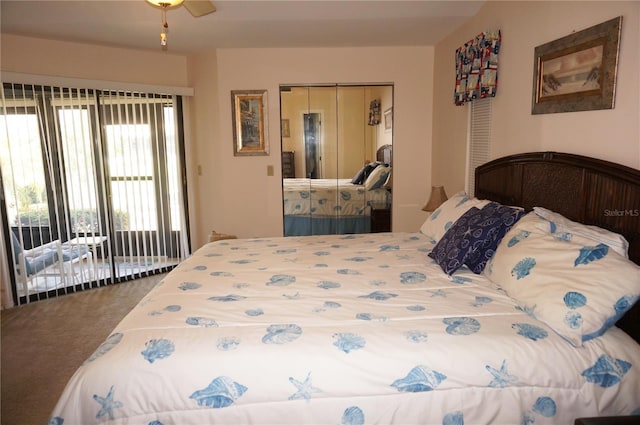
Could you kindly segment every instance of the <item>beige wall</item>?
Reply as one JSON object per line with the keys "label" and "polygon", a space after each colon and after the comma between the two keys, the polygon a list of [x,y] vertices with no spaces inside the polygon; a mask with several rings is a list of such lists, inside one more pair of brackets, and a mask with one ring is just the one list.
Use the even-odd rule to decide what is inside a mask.
{"label": "beige wall", "polygon": [[[454,75],[454,55],[455,49],[484,30],[497,28],[502,30],[502,44],[500,53],[498,94],[493,101],[493,116],[491,146],[491,157],[495,158],[509,154],[541,150],[562,151],[592,156],[640,169],[640,1],[598,1],[566,2],[554,1],[514,2],[492,1],[484,5],[478,14],[435,47],[434,117],[433,138],[433,182],[444,185],[449,195],[464,188],[468,106],[455,107],[452,98]],[[538,115],[531,115],[531,106],[534,47],[613,18],[623,15],[615,109],[607,110]]]}
{"label": "beige wall", "polygon": [[[222,205],[217,195],[223,186],[234,183],[218,176],[215,172],[218,162],[219,154],[222,143],[219,139],[220,108],[218,103],[217,66],[217,59],[215,54],[194,56],[189,58],[189,82],[195,88],[193,97],[187,99],[185,103],[185,152],[186,156],[189,211],[192,246],[194,250],[207,241],[207,236],[213,229],[221,233],[223,229],[210,225],[202,228],[202,222],[217,222],[222,214],[221,208],[213,208],[209,205]],[[231,102],[230,94],[227,102]]]}
{"label": "beige wall", "polygon": [[[344,83],[394,83],[395,89],[394,161],[393,230],[415,232],[426,218],[420,208],[425,201],[430,183],[431,141],[431,115],[432,47],[388,47],[383,48],[251,49],[222,49],[201,56],[198,63],[199,73],[217,75],[217,88],[206,91],[210,97],[203,101],[200,97],[205,92],[201,84],[209,85],[208,81],[193,81],[196,101],[204,103],[217,102],[220,122],[212,135],[208,130],[210,117],[205,111],[197,109],[193,112],[196,150],[194,168],[201,167],[204,175],[196,177],[198,189],[195,201],[200,215],[197,224],[198,234],[194,234],[196,244],[201,244],[205,235],[211,229],[244,237],[282,235],[282,200],[280,171],[279,84]],[[244,89],[268,89],[268,109],[270,156],[233,157],[230,91]],[[268,165],[274,165],[275,176],[267,176]],[[207,143],[214,143],[214,147],[207,147]]]}
{"label": "beige wall", "polygon": [[177,87],[186,87],[188,82],[187,77],[187,57],[159,51],[144,51],[48,40],[21,36],[2,34],[0,41],[0,69],[4,72],[9,71],[30,74],[97,80]]}

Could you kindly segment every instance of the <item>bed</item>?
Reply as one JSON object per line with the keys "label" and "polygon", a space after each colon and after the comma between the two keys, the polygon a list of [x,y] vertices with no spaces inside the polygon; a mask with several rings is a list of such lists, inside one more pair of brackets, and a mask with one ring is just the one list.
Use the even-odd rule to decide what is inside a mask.
{"label": "bed", "polygon": [[[284,236],[292,236],[369,233],[371,229],[371,208],[387,209],[391,208],[391,194],[390,185],[386,184],[391,171],[392,145],[384,145],[377,150],[375,164],[381,164],[377,171],[359,180],[355,177],[351,179],[327,179],[283,178]],[[360,172],[364,172],[365,166]]]}
{"label": "bed", "polygon": [[[640,202],[640,171],[580,156],[545,152],[513,156],[493,161],[477,170],[476,199],[458,192],[433,213],[416,233],[389,233],[226,240],[207,244],[173,270],[131,311],[72,377],[53,412],[50,423],[68,424],[329,424],[395,423],[400,424],[571,424],[578,417],[640,414],[640,351],[636,301],[640,292],[640,267],[636,266]],[[452,235],[484,210],[498,211],[502,223],[493,234],[504,232],[496,247],[482,246],[496,251],[484,260],[471,250],[457,269],[448,274],[452,256],[440,261],[442,247],[456,244]],[[566,255],[573,244],[582,247],[570,274],[556,260]],[[530,302],[559,291],[565,294],[556,310],[545,311],[546,304]],[[546,267],[560,266],[560,282],[537,272]],[[529,254],[539,261],[535,266],[506,266]],[[614,313],[598,311],[611,303],[616,300]],[[478,274],[473,271],[483,261],[486,269]],[[541,296],[535,285],[546,288]],[[549,306],[558,301],[550,295]]]}

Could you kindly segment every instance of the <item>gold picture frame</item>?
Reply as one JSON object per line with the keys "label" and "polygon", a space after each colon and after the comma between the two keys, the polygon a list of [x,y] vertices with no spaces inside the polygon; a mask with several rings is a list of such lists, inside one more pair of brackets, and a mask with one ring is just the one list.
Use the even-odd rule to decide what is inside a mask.
{"label": "gold picture frame", "polygon": [[244,156],[269,155],[267,123],[267,90],[233,90],[231,93],[233,124],[233,134],[234,156]]}
{"label": "gold picture frame", "polygon": [[532,104],[532,114],[541,114],[606,109],[613,109],[615,101],[615,92],[617,73],[617,65],[622,16],[613,19],[553,41],[536,47],[534,58],[534,74]]}
{"label": "gold picture frame", "polygon": [[384,120],[384,126],[385,132],[391,132],[393,127],[393,107],[389,107],[391,108],[386,109],[383,114]]}

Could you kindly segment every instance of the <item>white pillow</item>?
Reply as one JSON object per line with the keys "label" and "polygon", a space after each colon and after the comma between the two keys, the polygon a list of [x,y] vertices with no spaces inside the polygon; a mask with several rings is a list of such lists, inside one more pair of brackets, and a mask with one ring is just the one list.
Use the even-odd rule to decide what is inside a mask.
{"label": "white pillow", "polygon": [[451,226],[455,223],[456,220],[472,207],[476,207],[480,209],[490,202],[486,200],[479,200],[476,198],[469,198],[465,191],[460,191],[452,196],[446,201],[428,217],[420,228],[420,232],[430,238],[433,243],[437,243]]}
{"label": "white pillow", "polygon": [[364,183],[365,190],[377,189],[383,186],[387,180],[392,167],[381,165],[376,167],[366,179]]}
{"label": "white pillow", "polygon": [[586,225],[572,221],[562,215],[541,207],[534,207],[534,212],[541,217],[554,224],[556,232],[566,232],[579,235],[607,245],[626,258],[628,258],[628,250],[629,246],[628,242],[622,235],[594,226]]}
{"label": "white pillow", "polygon": [[532,212],[523,218],[506,234],[494,255],[489,261],[484,272],[489,279],[503,288],[508,295],[516,300],[522,309],[539,320],[544,322],[575,346],[581,346],[583,342],[601,335],[619,319],[640,298],[640,267],[611,249],[607,245],[576,234],[554,233],[544,230],[550,227],[549,222]]}

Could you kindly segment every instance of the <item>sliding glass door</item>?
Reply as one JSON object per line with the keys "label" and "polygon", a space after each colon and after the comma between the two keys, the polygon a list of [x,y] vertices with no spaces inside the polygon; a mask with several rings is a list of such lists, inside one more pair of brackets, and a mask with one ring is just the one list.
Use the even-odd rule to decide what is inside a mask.
{"label": "sliding glass door", "polygon": [[4,199],[2,211],[7,251],[13,261],[12,276],[14,299],[18,303],[114,282],[170,269],[189,254],[183,175],[180,98],[149,94],[109,92],[5,84],[0,109],[0,142],[3,152],[1,165]]}

